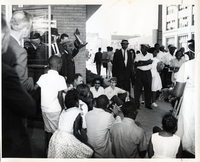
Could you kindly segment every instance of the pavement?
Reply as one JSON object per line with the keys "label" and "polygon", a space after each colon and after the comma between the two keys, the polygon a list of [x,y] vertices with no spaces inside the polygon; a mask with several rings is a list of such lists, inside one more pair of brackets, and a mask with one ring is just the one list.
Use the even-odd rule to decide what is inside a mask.
{"label": "pavement", "polygon": [[[163,101],[161,101],[157,100],[156,102],[158,105],[158,107],[152,109],[152,110],[145,108],[145,106],[141,104],[140,109],[138,109],[138,114],[135,120],[139,122],[146,133],[147,140],[148,142],[152,134],[152,130],[154,126],[158,126],[161,127],[161,121],[164,114],[169,112],[172,108],[170,103]],[[37,122],[38,127],[34,127],[30,126],[33,124],[29,124],[28,129],[28,130],[30,137],[32,148],[33,159],[34,158],[45,158],[45,135],[42,122]],[[94,73],[96,73],[96,69],[95,64],[90,63],[92,62],[87,62],[86,67],[87,65],[88,70],[90,70]],[[102,70],[101,75],[105,78],[105,68],[102,67]],[[133,90],[131,92],[131,96],[134,97]],[[105,79],[105,82],[109,81],[106,79]]]}

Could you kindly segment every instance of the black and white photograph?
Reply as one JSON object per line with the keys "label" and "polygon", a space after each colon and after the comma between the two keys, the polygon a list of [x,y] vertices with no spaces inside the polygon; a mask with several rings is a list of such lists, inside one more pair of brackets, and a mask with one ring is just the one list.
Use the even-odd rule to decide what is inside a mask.
{"label": "black and white photograph", "polygon": [[46,1],[32,0],[28,1],[2,0],[1,5],[1,94],[0,158],[2,162],[35,160],[44,161],[101,160],[105,161],[116,160],[124,161],[131,160],[140,161],[144,160],[163,161],[173,160],[180,161],[198,161],[200,153],[199,142],[199,117],[200,93],[199,89],[200,78],[199,74],[200,68],[200,33],[199,29],[200,25],[200,2],[196,0],[82,0],[54,0]]}

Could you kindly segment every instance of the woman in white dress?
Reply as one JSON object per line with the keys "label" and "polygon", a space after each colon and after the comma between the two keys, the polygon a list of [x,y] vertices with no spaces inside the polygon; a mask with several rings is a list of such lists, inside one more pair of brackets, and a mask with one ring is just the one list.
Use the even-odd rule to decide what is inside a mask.
{"label": "woman in white dress", "polygon": [[[154,130],[154,135],[153,133],[149,143],[148,150],[148,154],[149,158],[181,158],[182,154],[182,146],[180,137],[174,134],[177,128],[177,119],[173,116],[170,114],[165,114],[162,120],[162,126],[163,130],[158,127],[154,127],[153,132]],[[157,132],[155,132],[156,130],[157,128]]]}
{"label": "woman in white dress", "polygon": [[157,52],[155,47],[154,49],[153,47],[149,49],[148,52],[153,54],[153,59],[151,72],[152,74],[152,105],[150,106],[155,107],[159,106],[156,104],[157,92],[158,90],[159,92],[162,88],[162,84],[161,80],[160,75],[157,69],[158,65],[158,63],[161,61],[155,56],[157,56]]}

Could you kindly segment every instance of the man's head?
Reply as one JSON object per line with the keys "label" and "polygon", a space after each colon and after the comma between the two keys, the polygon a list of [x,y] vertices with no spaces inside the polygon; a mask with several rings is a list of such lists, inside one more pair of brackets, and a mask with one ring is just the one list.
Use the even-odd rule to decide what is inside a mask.
{"label": "man's head", "polygon": [[60,43],[62,44],[67,42],[68,40],[69,42],[69,37],[66,33],[62,33],[64,34],[61,34],[60,39]]}
{"label": "man's head", "polygon": [[2,54],[6,52],[7,50],[7,49],[9,42],[10,34],[10,30],[9,29],[6,21],[4,15],[1,15],[1,40],[2,44],[1,51],[2,49]]}
{"label": "man's head", "polygon": [[142,54],[146,54],[149,48],[149,45],[147,44],[142,44],[140,45],[140,49],[142,53]]}
{"label": "man's head", "polygon": [[159,52],[160,48],[160,44],[158,43],[157,42],[154,46],[157,52]]}
{"label": "man's head", "polygon": [[174,45],[170,45],[169,47],[168,45],[169,52],[172,56],[177,48],[174,46]]}
{"label": "man's head", "polygon": [[123,104],[121,108],[121,109],[124,115],[124,117],[127,117],[133,119],[134,121],[136,117],[138,112],[136,106],[134,102],[129,101],[124,103]]}
{"label": "man's head", "polygon": [[99,46],[98,51],[101,52],[101,48]]}
{"label": "man's head", "polygon": [[62,59],[56,55],[52,55],[49,59],[49,67],[53,70],[55,70],[59,72],[62,66]]}
{"label": "man's head", "polygon": [[107,109],[105,108],[107,108],[109,104],[109,100],[107,96],[105,95],[100,95],[96,100],[96,104],[97,108]]}
{"label": "man's head", "polygon": [[41,42],[41,38],[40,33],[32,31],[30,34],[30,38],[29,38],[31,43],[35,45],[36,47],[39,46],[40,42]]}
{"label": "man's head", "polygon": [[33,19],[32,15],[25,11],[21,11],[23,10],[14,12],[10,21],[11,32],[12,30],[14,34],[18,34],[19,35],[19,39],[26,37],[28,37],[29,36],[32,25],[32,21]]}
{"label": "man's head", "polygon": [[58,29],[56,28],[51,28],[51,34],[54,38],[54,42],[56,42],[59,37]]}
{"label": "man's head", "polygon": [[109,81],[110,83],[110,87],[114,89],[117,83],[117,78],[116,77],[112,77]]}
{"label": "man's head", "polygon": [[83,78],[81,74],[80,73],[76,73],[74,79],[74,87],[77,87],[77,85],[84,83],[83,80]]}
{"label": "man's head", "polygon": [[128,40],[123,39],[121,42],[122,49],[126,50],[127,49],[129,44]]}

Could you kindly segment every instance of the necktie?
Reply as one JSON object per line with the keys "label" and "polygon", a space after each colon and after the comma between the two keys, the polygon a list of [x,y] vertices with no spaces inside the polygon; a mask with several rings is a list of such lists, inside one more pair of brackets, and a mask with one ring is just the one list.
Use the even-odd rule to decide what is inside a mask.
{"label": "necktie", "polygon": [[124,51],[124,61],[125,59],[125,49]]}
{"label": "necktie", "polygon": [[54,42],[54,46],[55,54],[57,54],[56,46]]}

